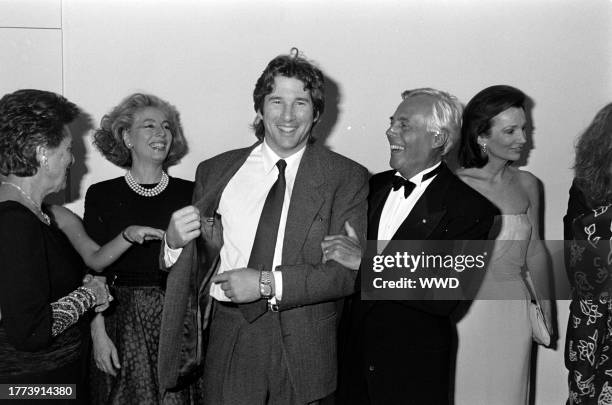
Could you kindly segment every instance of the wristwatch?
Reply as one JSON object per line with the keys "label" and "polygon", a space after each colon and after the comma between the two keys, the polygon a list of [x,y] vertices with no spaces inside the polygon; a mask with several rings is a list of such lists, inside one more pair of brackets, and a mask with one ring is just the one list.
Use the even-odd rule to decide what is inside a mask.
{"label": "wristwatch", "polygon": [[272,298],[274,295],[272,291],[272,271],[261,271],[260,274],[259,284],[260,288],[260,292],[261,298],[268,299]]}

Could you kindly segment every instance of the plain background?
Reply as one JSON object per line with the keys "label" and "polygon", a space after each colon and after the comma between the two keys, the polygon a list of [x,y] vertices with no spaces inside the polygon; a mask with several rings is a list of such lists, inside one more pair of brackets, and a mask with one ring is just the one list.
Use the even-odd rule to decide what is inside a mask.
{"label": "plain background", "polygon": [[[332,149],[359,162],[375,173],[388,168],[389,151],[384,132],[405,88],[432,87],[451,92],[465,103],[482,88],[495,84],[509,84],[520,88],[533,100],[531,145],[518,165],[539,177],[543,186],[544,223],[546,239],[562,239],[562,222],[572,175],[573,147],[576,136],[586,127],[598,109],[612,99],[612,0],[407,0],[335,1],[309,0],[207,1],[185,0],[0,0],[0,94],[23,88],[40,88],[62,93],[87,113],[74,127],[76,161],[66,194],[67,206],[82,215],[84,194],[90,184],[122,175],[124,171],[105,161],[91,145],[91,128],[126,95],[138,91],[154,93],[178,107],[191,152],[171,171],[171,175],[193,180],[197,163],[223,151],[252,144],[255,138],[249,127],[254,117],[251,94],[256,80],[270,58],[296,47],[322,68],[327,78],[328,107],[315,133]],[[568,301],[557,301],[560,338],[557,350],[538,350],[536,404],[563,404],[567,393],[562,351]],[[564,291],[564,274],[557,273],[558,291]]]}

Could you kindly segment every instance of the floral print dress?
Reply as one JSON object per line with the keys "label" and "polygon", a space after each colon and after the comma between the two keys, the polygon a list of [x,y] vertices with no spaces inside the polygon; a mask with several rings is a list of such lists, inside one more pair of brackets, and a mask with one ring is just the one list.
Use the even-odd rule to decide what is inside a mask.
{"label": "floral print dress", "polygon": [[565,363],[568,370],[569,397],[568,404],[583,404],[612,405],[612,299],[610,295],[612,284],[610,273],[612,266],[612,209],[609,205],[596,208],[580,216],[573,221],[572,227],[574,238],[568,242],[568,275],[572,288],[572,298],[566,338],[565,355]]}

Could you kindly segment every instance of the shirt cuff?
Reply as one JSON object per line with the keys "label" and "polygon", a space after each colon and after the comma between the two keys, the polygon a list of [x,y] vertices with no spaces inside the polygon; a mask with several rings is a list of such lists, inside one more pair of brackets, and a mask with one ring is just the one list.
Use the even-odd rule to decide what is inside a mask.
{"label": "shirt cuff", "polygon": [[272,273],[274,278],[275,286],[275,296],[273,297],[277,302],[282,300],[282,294],[283,290],[282,285],[282,272],[278,271],[273,271]]}
{"label": "shirt cuff", "polygon": [[173,249],[169,247],[166,241],[166,236],[164,233],[164,260],[165,266],[169,268],[170,267],[172,266],[177,262],[180,255],[183,249],[181,248]]}

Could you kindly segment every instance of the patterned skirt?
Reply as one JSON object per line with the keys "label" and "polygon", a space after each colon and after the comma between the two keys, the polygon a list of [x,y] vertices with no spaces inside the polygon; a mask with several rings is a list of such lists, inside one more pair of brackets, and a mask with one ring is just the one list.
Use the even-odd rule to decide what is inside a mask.
{"label": "patterned skirt", "polygon": [[[113,294],[115,298],[113,309],[105,312],[105,324],[107,333],[117,350],[121,367],[115,377],[100,371],[92,359],[90,384],[92,404],[161,404],[157,372],[158,346],[164,296],[163,290],[157,287],[115,287]],[[196,383],[177,392],[168,393],[164,399],[163,404],[203,404],[201,378]]]}
{"label": "patterned skirt", "polygon": [[573,405],[583,404],[612,405],[612,301],[605,297],[599,299],[583,299],[574,297],[570,305],[570,312],[566,336],[565,363],[568,370],[569,397],[568,404]]}

